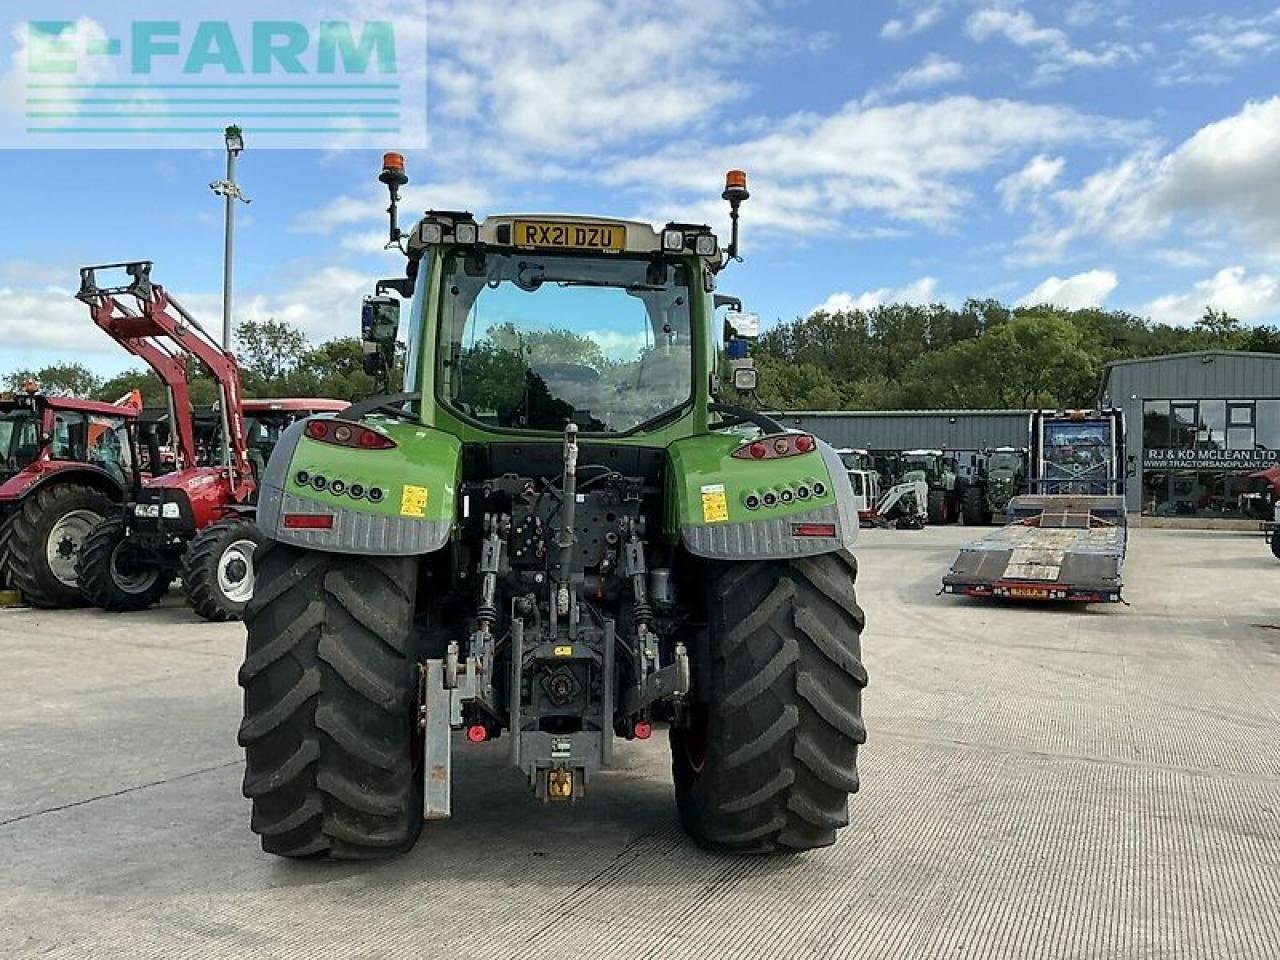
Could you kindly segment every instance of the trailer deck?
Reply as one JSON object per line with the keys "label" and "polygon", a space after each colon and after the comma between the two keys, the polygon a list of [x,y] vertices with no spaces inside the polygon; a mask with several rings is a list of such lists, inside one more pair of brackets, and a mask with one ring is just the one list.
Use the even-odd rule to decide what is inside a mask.
{"label": "trailer deck", "polygon": [[996,597],[1084,602],[1119,602],[1121,598],[1121,570],[1124,559],[1127,532],[1123,497],[1030,495],[1016,498],[1010,503],[1012,522],[964,546],[943,581],[943,592],[978,597]]}

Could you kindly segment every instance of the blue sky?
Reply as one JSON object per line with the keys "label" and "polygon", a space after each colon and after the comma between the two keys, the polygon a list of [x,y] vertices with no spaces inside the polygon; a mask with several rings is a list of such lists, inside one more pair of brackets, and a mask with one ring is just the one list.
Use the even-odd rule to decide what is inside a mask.
{"label": "blue sky", "polygon": [[[1192,323],[1209,303],[1252,322],[1280,322],[1280,12],[1275,3],[1187,3],[837,2],[833,0],[541,0],[537,3],[430,0],[427,150],[408,150],[407,209],[465,207],[479,214],[521,210],[601,213],[653,220],[708,220],[723,229],[722,177],[731,165],[749,171],[753,197],[743,209],[743,262],[723,274],[722,289],[741,295],[769,324],[819,307],[989,297],[1123,308],[1173,323]],[[221,264],[221,210],[207,184],[222,175],[223,153],[216,139],[207,150],[1,150],[0,371],[75,358],[106,374],[132,365],[69,297],[81,263],[154,258],[158,279],[216,326]],[[249,146],[239,173],[253,205],[240,211],[237,318],[288,318],[316,340],[357,330],[361,294],[401,267],[397,256],[380,251],[386,197],[376,180],[381,150],[400,147],[393,139],[324,150],[254,150],[253,123],[245,122]],[[374,16],[398,6],[388,0],[340,0]]]}

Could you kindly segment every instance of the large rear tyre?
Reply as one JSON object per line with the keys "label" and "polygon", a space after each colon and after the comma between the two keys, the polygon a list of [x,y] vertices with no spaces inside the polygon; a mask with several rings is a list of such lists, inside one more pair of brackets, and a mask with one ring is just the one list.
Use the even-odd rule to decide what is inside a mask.
{"label": "large rear tyre", "polygon": [[963,497],[963,521],[966,526],[982,526],[991,524],[992,515],[987,506],[985,492],[981,487],[970,486],[965,489]]}
{"label": "large rear tyre", "polygon": [[868,678],[860,660],[860,636],[865,618],[855,597],[856,560],[844,552],[797,560],[744,562],[720,565],[708,584],[708,675],[696,675],[688,725],[670,732],[677,805],[684,828],[699,844],[727,853],[767,853],[805,850],[834,843],[836,831],[848,823],[847,797],[858,789],[857,750],[865,740],[860,698]]}
{"label": "large rear tyre", "polygon": [[174,573],[129,541],[123,519],[116,518],[100,522],[86,538],[77,563],[79,585],[84,598],[93,605],[112,612],[138,611],[153,606],[165,596]]}
{"label": "large rear tyre", "polygon": [[9,543],[12,526],[16,513],[10,513],[0,520],[0,590],[13,590],[11,581]]}
{"label": "large rear tyre", "polygon": [[78,585],[77,564],[89,534],[104,518],[118,509],[107,496],[91,488],[63,483],[44,487],[25,498],[13,517],[9,533],[7,550],[11,584],[31,605],[46,608],[81,607],[85,601]]}
{"label": "large rear tyre", "polygon": [[946,492],[938,489],[930,489],[928,493],[927,506],[927,517],[929,525],[943,525],[951,522],[948,512],[948,501]]}
{"label": "large rear tyre", "polygon": [[253,804],[251,827],[268,853],[295,858],[373,859],[391,856],[412,848],[421,830],[423,797],[422,740],[417,721],[418,664],[412,638],[416,573],[416,558],[350,556],[307,551],[268,541],[257,551],[257,584],[244,615],[248,633],[247,656],[238,676],[245,693],[239,740],[247,755],[243,791]]}
{"label": "large rear tyre", "polygon": [[190,607],[204,619],[217,622],[242,619],[247,602],[253,595],[255,577],[254,556],[265,539],[253,522],[236,518],[222,521],[205,528],[190,541],[181,561],[180,574],[184,594]]}

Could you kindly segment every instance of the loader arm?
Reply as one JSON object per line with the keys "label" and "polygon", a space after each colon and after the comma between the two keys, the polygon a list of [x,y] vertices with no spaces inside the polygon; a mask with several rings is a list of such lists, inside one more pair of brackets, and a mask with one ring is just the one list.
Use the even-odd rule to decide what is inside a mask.
{"label": "loader arm", "polygon": [[[234,500],[246,502],[254,489],[241,406],[242,401],[239,368],[233,354],[221,347],[180,303],[150,279],[151,262],[93,265],[81,269],[81,287],[76,297],[89,306],[95,324],[130,353],[142,359],[163,381],[171,397],[178,457],[182,466],[195,466],[198,460],[190,395],[190,357],[198,361],[211,373],[220,390],[223,433],[230,456],[226,466]],[[123,268],[132,280],[128,285],[100,287],[97,282],[97,270]]]}

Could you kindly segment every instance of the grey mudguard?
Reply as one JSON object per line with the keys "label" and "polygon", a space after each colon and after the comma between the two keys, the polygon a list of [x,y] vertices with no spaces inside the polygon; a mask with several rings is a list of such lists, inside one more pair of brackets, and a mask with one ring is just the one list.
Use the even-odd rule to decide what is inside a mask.
{"label": "grey mudguard", "polygon": [[[386,516],[328,505],[288,493],[285,488],[296,449],[305,429],[305,421],[298,421],[288,427],[282,435],[261,478],[257,511],[257,524],[266,536],[276,541],[319,551],[388,556],[408,556],[428,553],[442,548],[451,536],[450,522]],[[285,529],[281,521],[284,513],[333,516],[333,526],[328,529]]]}
{"label": "grey mudguard", "polygon": [[[835,504],[800,513],[751,521],[700,526],[684,525],[681,532],[684,545],[693,555],[713,559],[788,559],[852,549],[856,540],[859,523],[852,487],[843,464],[833,447],[819,439],[818,447],[829,473]],[[815,523],[836,523],[836,537],[795,537],[792,528],[794,524]]]}

